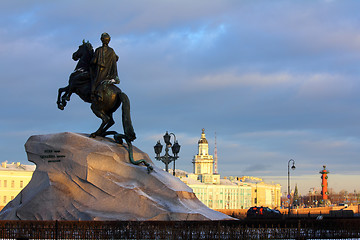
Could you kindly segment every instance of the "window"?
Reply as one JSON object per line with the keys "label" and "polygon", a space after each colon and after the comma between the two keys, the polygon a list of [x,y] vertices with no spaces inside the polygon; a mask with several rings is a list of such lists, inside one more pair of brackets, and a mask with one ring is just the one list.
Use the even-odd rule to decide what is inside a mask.
{"label": "window", "polygon": [[4,180],[4,187],[7,187],[7,180]]}
{"label": "window", "polygon": [[15,181],[13,179],[11,182],[11,188],[14,188],[15,186]]}
{"label": "window", "polygon": [[[3,202],[6,203],[7,201],[7,197],[5,195],[3,198]],[[6,180],[5,179],[5,181],[6,181]]]}
{"label": "window", "polygon": [[15,199],[14,198],[14,196],[11,196],[11,200]]}
{"label": "window", "polygon": [[20,184],[20,188],[23,188],[23,181],[21,179]]}

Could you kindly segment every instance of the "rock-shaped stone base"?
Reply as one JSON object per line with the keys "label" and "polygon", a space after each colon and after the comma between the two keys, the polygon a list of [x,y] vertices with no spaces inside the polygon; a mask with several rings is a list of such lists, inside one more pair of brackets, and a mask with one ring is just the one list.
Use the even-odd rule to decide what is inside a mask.
{"label": "rock-shaped stone base", "polygon": [[175,177],[159,168],[155,167],[147,154],[134,147],[134,160],[144,159],[154,167],[154,171],[148,173],[145,165],[134,165],[130,163],[126,145],[120,145],[107,138],[98,137],[94,139],[84,134],[66,133],[31,136],[25,145],[29,161],[36,164],[36,169],[30,182],[15,199],[10,202],[0,213],[0,219],[13,220],[145,220],[219,220],[232,219],[228,216],[210,209],[197,199],[191,188]]}

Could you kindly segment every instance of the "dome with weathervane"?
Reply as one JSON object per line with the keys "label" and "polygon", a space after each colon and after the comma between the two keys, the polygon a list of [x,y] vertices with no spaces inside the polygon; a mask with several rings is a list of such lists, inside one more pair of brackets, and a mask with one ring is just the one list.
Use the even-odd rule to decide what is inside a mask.
{"label": "dome with weathervane", "polygon": [[205,136],[205,132],[204,134],[205,129],[203,127],[202,131],[201,138],[198,142],[198,144],[200,144],[204,143],[208,144],[208,142]]}

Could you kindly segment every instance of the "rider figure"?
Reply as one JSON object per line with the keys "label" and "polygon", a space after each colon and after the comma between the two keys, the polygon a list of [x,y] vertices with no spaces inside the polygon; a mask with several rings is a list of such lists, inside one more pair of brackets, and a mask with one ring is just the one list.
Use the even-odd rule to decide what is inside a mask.
{"label": "rider figure", "polygon": [[97,90],[100,84],[105,84],[116,83],[116,84],[120,82],[118,77],[117,66],[117,62],[119,57],[116,55],[114,50],[110,47],[108,45],[111,39],[109,33],[103,33],[101,36],[102,46],[96,49],[93,59],[92,58],[91,63],[95,65],[95,75],[93,80],[92,78],[91,89],[91,98],[93,99],[97,98],[101,101],[103,97],[103,93]]}

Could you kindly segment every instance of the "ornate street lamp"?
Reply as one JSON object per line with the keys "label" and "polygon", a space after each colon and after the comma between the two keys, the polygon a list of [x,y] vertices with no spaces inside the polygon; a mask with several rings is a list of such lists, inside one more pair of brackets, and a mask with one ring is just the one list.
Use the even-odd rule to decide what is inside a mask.
{"label": "ornate street lamp", "polygon": [[288,194],[287,198],[289,199],[289,206],[288,213],[290,216],[291,201],[290,186],[290,162],[292,162],[292,164],[291,169],[294,170],[295,170],[296,166],[295,168],[295,161],[292,159],[291,158],[288,162]]}
{"label": "ornate street lamp", "polygon": [[[165,169],[168,173],[168,164],[172,162],[173,160],[174,164],[173,170],[173,174],[175,177],[175,160],[179,158],[178,154],[181,146],[179,145],[175,135],[174,133],[170,133],[170,135],[167,130],[166,133],[163,137],[166,145],[165,148],[165,155],[161,156],[160,155],[162,151],[163,146],[160,142],[160,139],[154,147],[154,149],[156,156],[155,158],[160,161],[162,161],[165,165]],[[169,148],[171,148],[174,156],[169,155]],[[171,135],[173,135],[174,139],[174,144],[171,143]]]}

